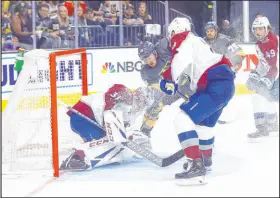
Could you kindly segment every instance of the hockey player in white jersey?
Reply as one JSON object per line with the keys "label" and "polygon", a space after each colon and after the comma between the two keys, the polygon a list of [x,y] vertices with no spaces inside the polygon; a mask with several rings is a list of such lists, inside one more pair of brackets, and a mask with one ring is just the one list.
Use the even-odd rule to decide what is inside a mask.
{"label": "hockey player in white jersey", "polygon": [[[77,114],[74,111],[70,110],[66,113],[70,118],[70,124],[72,131],[78,135],[82,139],[82,143],[76,145],[69,157],[62,162],[60,169],[65,170],[83,170],[114,163],[120,163],[129,158],[135,156],[133,152],[123,146],[118,142],[114,141],[114,135],[111,129],[106,131]],[[103,126],[105,125],[105,112],[109,110],[117,110],[121,112],[123,117],[124,125],[127,129],[134,122],[138,112],[133,111],[134,108],[133,95],[130,89],[120,84],[115,84],[105,93],[101,93],[83,96],[72,108],[81,113],[81,114]],[[125,134],[130,140],[134,141],[145,148],[147,143],[149,145],[149,138],[142,133],[135,130],[129,130]]]}
{"label": "hockey player in white jersey", "polygon": [[176,94],[178,86],[177,82],[181,75],[186,75],[190,78],[187,86],[194,94],[190,96],[188,102],[182,101],[177,114],[174,118],[175,129],[178,135],[179,140],[182,147],[188,160],[184,165],[184,171],[175,175],[175,179],[188,183],[194,180],[199,180],[206,175],[205,161],[211,161],[212,149],[214,140],[213,129],[223,109],[233,97],[235,89],[234,82],[235,75],[231,68],[232,66],[229,60],[222,55],[214,53],[202,38],[194,35],[191,31],[191,22],[186,18],[175,18],[170,24],[168,28],[168,34],[171,41],[172,54],[171,65],[163,75],[164,79],[161,80],[160,85],[161,89],[167,94]]}
{"label": "hockey player in white jersey", "polygon": [[266,17],[259,17],[254,20],[252,27],[252,31],[256,37],[258,41],[256,43],[256,49],[259,62],[255,69],[250,73],[246,84],[249,90],[254,91],[253,98],[254,113],[255,125],[258,131],[248,134],[249,141],[253,141],[260,137],[264,136],[268,136],[270,132],[279,131],[278,118],[277,112],[278,108],[276,106],[277,102],[279,106],[279,37],[272,33],[271,27],[269,21]]}

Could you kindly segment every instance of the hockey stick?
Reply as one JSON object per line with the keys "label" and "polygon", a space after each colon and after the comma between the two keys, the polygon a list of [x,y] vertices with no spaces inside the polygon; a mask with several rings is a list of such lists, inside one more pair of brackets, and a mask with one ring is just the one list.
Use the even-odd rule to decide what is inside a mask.
{"label": "hockey stick", "polygon": [[[127,139],[126,142],[122,142],[122,144],[131,150],[140,155],[146,159],[157,165],[161,167],[166,167],[174,163],[183,157],[184,157],[184,153],[183,150],[180,150],[168,157],[164,158],[162,158],[156,155],[150,151],[142,147],[136,143]],[[68,106],[63,102],[58,99],[57,99],[60,104],[77,115],[87,120],[91,123],[103,130],[105,132],[106,132],[105,128],[98,123],[86,116],[81,113],[75,109],[71,108],[73,107]]]}

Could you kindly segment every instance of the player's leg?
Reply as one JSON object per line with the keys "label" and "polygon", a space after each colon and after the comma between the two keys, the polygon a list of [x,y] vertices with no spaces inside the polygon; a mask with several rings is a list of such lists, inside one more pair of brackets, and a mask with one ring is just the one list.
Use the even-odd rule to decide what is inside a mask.
{"label": "player's leg", "polygon": [[144,115],[144,116],[140,130],[146,135],[149,137],[151,137],[151,132],[157,121],[159,117],[159,115],[163,108],[163,104],[161,102],[157,101],[152,105],[152,106],[147,109]]}
{"label": "player's leg", "polygon": [[178,136],[178,138],[186,156],[188,158],[189,164],[188,169],[180,173],[177,173],[175,176],[176,179],[187,179],[200,177],[205,175],[206,173],[205,167],[202,160],[199,147],[199,138],[196,129],[196,125],[193,121],[190,116],[183,111],[180,111],[176,116],[174,120],[175,131],[177,132]]}
{"label": "player's leg", "polygon": [[75,114],[70,114],[70,122],[72,130],[83,138],[84,142],[85,143],[75,146],[79,149],[74,149],[70,156],[64,160],[61,166],[61,169],[66,170],[83,170],[96,167],[114,163],[119,163],[123,161],[123,152],[124,148],[119,144],[114,142],[114,139],[112,131],[113,129],[106,133],[106,132],[95,125]]}
{"label": "player's leg", "polygon": [[272,88],[269,92],[269,97],[270,101],[268,105],[267,123],[269,132],[275,132],[279,131],[279,122],[278,124],[279,119],[278,115],[279,107],[279,77],[274,83],[274,84]]}
{"label": "player's leg", "polygon": [[267,130],[270,134],[270,132],[275,132],[279,131],[279,127],[278,120],[279,120],[278,115],[278,108],[276,106],[275,102],[268,102],[267,105],[267,116],[266,118]]}
{"label": "player's leg", "polygon": [[[70,123],[71,129],[81,137],[84,141],[84,142],[88,142],[93,140],[97,140],[105,136],[106,135],[105,131],[104,131],[95,125],[94,125],[87,120],[78,115],[77,115],[74,113],[73,112],[70,116]],[[95,121],[96,123],[96,119],[92,119]]]}
{"label": "player's leg", "polygon": [[251,133],[248,134],[248,138],[258,138],[264,136],[268,136],[269,134],[269,133],[267,129],[267,116],[268,112],[267,111],[269,103],[269,102],[266,98],[259,94],[253,94],[252,98],[255,124],[256,130],[255,132]]}
{"label": "player's leg", "polygon": [[[200,155],[200,151],[199,147],[201,142],[201,148],[204,148],[204,154],[208,155],[212,154],[212,149],[214,140],[212,134],[206,134],[211,132],[210,128],[214,127],[218,119],[221,114],[223,108],[228,104],[229,100],[233,97],[235,89],[234,88],[234,82],[231,80],[221,80],[219,81],[214,81],[209,83],[205,92],[196,93],[190,97],[190,101],[187,103],[183,103],[180,107],[191,121],[196,125],[203,125],[208,126],[201,130],[202,141],[198,142],[200,137],[197,131],[193,129],[189,129],[188,134],[185,132],[183,132],[184,136],[181,138],[179,133],[179,139],[184,149],[186,156],[191,159],[192,162],[189,167],[189,170],[185,170],[184,172],[176,174],[175,177],[179,179],[184,178],[190,178],[205,175],[205,166],[203,160],[205,159]],[[180,122],[180,116],[174,120],[176,121],[178,126],[182,120]],[[176,131],[180,133],[180,131],[185,130],[184,128],[180,129],[177,128]],[[185,122],[184,125],[190,124],[192,122]],[[189,142],[185,143],[186,139]]]}

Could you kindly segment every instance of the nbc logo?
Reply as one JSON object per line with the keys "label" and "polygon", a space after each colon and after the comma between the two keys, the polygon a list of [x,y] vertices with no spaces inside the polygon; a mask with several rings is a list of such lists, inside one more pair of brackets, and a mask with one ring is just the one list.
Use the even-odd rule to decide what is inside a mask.
{"label": "nbc logo", "polygon": [[115,73],[116,72],[113,63],[112,65],[110,61],[109,64],[107,61],[102,67],[101,73],[105,74],[106,73]]}

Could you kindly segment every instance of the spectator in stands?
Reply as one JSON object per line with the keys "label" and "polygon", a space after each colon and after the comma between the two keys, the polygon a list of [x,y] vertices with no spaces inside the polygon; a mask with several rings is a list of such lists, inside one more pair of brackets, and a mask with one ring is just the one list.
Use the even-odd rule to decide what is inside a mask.
{"label": "spectator in stands", "polygon": [[221,33],[229,37],[234,40],[236,39],[236,32],[234,28],[233,28],[228,20],[223,20],[222,25],[220,32]]}
{"label": "spectator in stands", "polygon": [[89,8],[87,8],[86,16],[87,24],[88,25],[100,25],[104,30],[107,24],[108,25],[112,25],[112,21],[108,19],[104,19],[103,16],[96,14],[98,15],[93,14],[95,13],[93,9]]}
{"label": "spectator in stands", "polygon": [[[123,21],[123,25],[139,25],[144,24],[143,20],[140,18],[139,18],[132,14],[134,9],[133,5],[131,4],[127,4],[124,8]],[[124,44],[128,46],[135,45],[138,43],[136,42],[140,39],[137,39],[137,34],[142,31],[140,27],[132,27],[134,28],[127,26],[124,29]],[[118,17],[116,22],[116,26],[120,24],[119,19],[119,17]]]}
{"label": "spectator in stands", "polygon": [[77,15],[78,15],[79,37],[79,46],[85,46],[86,43],[89,43],[90,39],[89,38],[89,32],[87,27],[83,27],[83,26],[87,26],[87,22],[85,16],[86,11],[83,7],[79,6]]}
{"label": "spectator in stands", "polygon": [[265,15],[261,13],[257,13],[255,16],[255,18],[262,17],[266,16]]}
{"label": "spectator in stands", "polygon": [[21,3],[21,1],[10,1],[8,5],[8,11],[11,15],[12,16],[16,14],[15,11],[15,7]]}
{"label": "spectator in stands", "polygon": [[28,14],[28,4],[25,2],[21,2],[16,5],[14,10],[15,14],[11,16],[11,25],[13,36],[17,37],[19,42],[19,45],[24,48],[27,49],[32,49],[33,39],[32,24],[32,20],[30,16]]}
{"label": "spectator in stands", "polygon": [[[124,7],[123,24],[125,25],[140,24],[144,24],[143,20],[140,18],[139,18],[132,14],[134,8],[132,4],[129,4]],[[116,23],[116,25],[117,25],[121,24],[119,22],[119,18],[118,16]]]}
{"label": "spectator in stands", "polygon": [[103,2],[104,1],[96,0],[94,1],[85,1],[86,4],[89,9],[90,7],[93,11],[94,16],[104,16],[104,11],[100,10],[101,6],[101,5]]}
{"label": "spectator in stands", "polygon": [[45,3],[43,3],[39,5],[39,9],[38,14],[36,18],[36,32],[37,30],[39,42],[36,44],[38,45],[37,48],[59,48],[61,44],[61,39],[59,35],[60,33],[59,27],[57,24],[53,24],[53,20],[49,17],[49,5]]}
{"label": "spectator in stands", "polygon": [[103,12],[104,13],[103,17],[111,20],[113,24],[115,24],[118,16],[119,16],[119,7],[120,1],[104,1],[104,5],[102,2],[99,10]]}
{"label": "spectator in stands", "polygon": [[94,16],[94,13],[92,9],[91,8],[87,8],[86,15],[86,19],[87,25],[96,25],[105,26],[104,18],[101,16]]}
{"label": "spectator in stands", "polygon": [[123,3],[122,4],[123,8],[127,5],[132,3],[131,2],[130,0],[125,0],[121,2]]}
{"label": "spectator in stands", "polygon": [[152,18],[149,14],[149,11],[148,13],[146,2],[143,1],[139,3],[139,5],[137,14],[138,18],[141,18],[143,20],[144,24],[151,24],[153,23]]}
{"label": "spectator in stands", "polygon": [[68,11],[66,7],[62,5],[58,7],[58,14],[57,18],[53,20],[53,26],[57,26],[59,30],[59,35],[61,39],[61,48],[74,48],[74,35],[75,35],[74,31],[71,27],[70,19],[68,15]]}
{"label": "spectator in stands", "polygon": [[14,50],[18,41],[18,39],[12,35],[11,25],[10,18],[8,12],[9,11],[6,11],[3,5],[3,2],[1,2],[2,4],[2,12],[1,14],[2,18],[1,22],[1,26],[2,46],[2,50]]}
{"label": "spectator in stands", "polygon": [[48,1],[49,7],[49,14],[50,12],[49,16],[51,19],[55,19],[57,17],[58,7],[58,1],[56,0],[50,0],[52,1]]}

